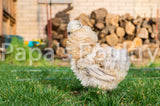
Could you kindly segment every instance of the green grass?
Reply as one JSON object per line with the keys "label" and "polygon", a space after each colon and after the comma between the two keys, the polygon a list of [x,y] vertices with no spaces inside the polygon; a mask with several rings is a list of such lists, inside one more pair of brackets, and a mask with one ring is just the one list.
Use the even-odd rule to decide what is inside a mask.
{"label": "green grass", "polygon": [[[5,70],[2,66],[0,69],[0,105],[18,105],[16,106],[23,105],[67,105],[65,106],[72,105],[105,105],[103,106],[112,105],[141,105],[139,106],[146,105],[160,105],[160,70],[150,70],[146,71],[138,70],[130,70],[128,75],[125,80],[120,83],[117,89],[115,89],[112,91],[105,93],[98,89],[90,88],[84,88],[76,78],[73,72],[68,69],[67,67],[63,68],[58,68],[59,69],[63,71],[54,71],[56,68],[50,67],[44,68],[42,67],[26,67],[22,68],[17,66],[17,71],[10,71],[16,67],[10,67],[10,69]],[[27,68],[42,69],[42,71],[36,71],[38,72],[31,71],[27,71],[26,72]],[[53,70],[49,71],[47,70],[50,68]],[[67,69],[68,71],[64,71],[63,70]]]}
{"label": "green grass", "polygon": [[[31,55],[34,58],[36,58],[41,54],[37,51],[33,51],[30,55],[30,53],[32,49],[32,48],[29,47],[23,44],[25,43],[19,39],[15,38],[12,38],[11,44],[13,48],[11,50],[11,47],[8,47],[7,50],[8,51],[12,50],[12,52],[8,54],[5,55],[5,61],[1,61],[3,62],[0,61],[1,64],[2,63],[15,65],[19,64],[17,65],[26,66],[30,65],[37,66],[44,66],[42,65],[46,66],[51,65],[53,64],[49,61],[46,61],[43,57],[43,55],[38,61],[34,61],[31,59]],[[20,59],[22,60],[17,60],[17,58]],[[33,64],[29,64],[31,63],[31,60]]]}

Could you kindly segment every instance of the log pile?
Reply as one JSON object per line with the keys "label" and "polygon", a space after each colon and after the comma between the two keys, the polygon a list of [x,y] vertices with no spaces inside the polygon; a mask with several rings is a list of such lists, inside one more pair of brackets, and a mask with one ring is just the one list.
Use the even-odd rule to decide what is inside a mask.
{"label": "log pile", "polygon": [[[65,55],[65,50],[67,39],[67,32],[66,27],[67,29],[67,24],[63,23],[61,19],[61,18],[56,17],[52,19],[52,45],[51,47],[53,48],[54,52],[57,56],[63,57],[64,53]],[[47,32],[47,24],[46,26],[46,34]]]}
{"label": "log pile", "polygon": [[[65,49],[67,40],[67,25],[69,22],[70,16],[67,12],[73,9],[74,8],[70,5],[72,4],[68,4],[68,7],[63,10],[58,12],[55,16],[55,18],[53,18],[51,22],[52,22],[52,43],[51,47],[53,48],[54,52],[57,55],[54,57],[61,57],[59,58],[67,57],[67,55],[65,55],[66,51]],[[47,25],[51,23],[47,23],[46,27],[45,28],[46,34],[48,34],[48,28],[46,28],[50,25]]]}
{"label": "log pile", "polygon": [[85,15],[85,19],[84,16],[84,14],[80,14],[76,19],[82,22],[83,25],[87,25],[89,26],[97,33],[100,45],[101,44],[107,44],[108,46],[112,46],[118,49],[127,47],[129,53],[133,52],[133,53],[137,58],[138,56],[136,48],[143,48],[144,50],[142,51],[143,56],[149,58],[149,56],[145,56],[146,54],[148,55],[148,48],[154,47],[155,48],[151,49],[151,53],[155,53],[154,52],[156,49],[156,47],[159,47],[159,42],[157,45],[156,37],[158,33],[156,29],[156,18],[151,18],[138,16],[135,18],[129,14],[128,13],[120,16],[121,15],[112,14],[107,12],[109,11],[105,10],[107,9],[101,8],[91,12],[90,16]]}
{"label": "log pile", "polygon": [[[78,20],[84,25],[87,25],[91,27],[93,31],[95,31],[97,34],[99,41],[100,44],[106,44],[110,46],[112,46],[118,49],[119,48],[123,48],[124,46],[128,48],[128,52],[130,52],[134,50],[134,48],[141,47],[143,47],[143,45],[155,44],[156,43],[156,39],[155,39],[157,35],[156,24],[156,20],[155,18],[151,18],[138,16],[135,18],[129,14],[128,13],[124,15],[119,15],[108,13],[108,11],[104,8],[100,8],[91,12],[90,16],[87,15],[82,13],[75,19]],[[56,18],[53,18],[52,21],[52,31],[53,45],[53,49],[57,52],[54,52],[58,55],[60,55],[64,53],[64,49],[66,46],[67,36],[66,29],[67,25],[65,24],[61,24],[61,23],[60,19]],[[57,48],[57,47],[61,47],[62,48]]]}

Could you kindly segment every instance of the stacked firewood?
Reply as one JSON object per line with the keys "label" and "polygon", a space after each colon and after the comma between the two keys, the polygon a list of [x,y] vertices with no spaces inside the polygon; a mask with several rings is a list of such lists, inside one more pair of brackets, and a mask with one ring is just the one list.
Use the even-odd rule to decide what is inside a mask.
{"label": "stacked firewood", "polygon": [[[87,15],[82,13],[75,19],[78,20],[84,25],[87,25],[91,27],[93,31],[95,31],[97,34],[99,41],[100,44],[106,44],[110,46],[112,46],[118,49],[119,48],[127,47],[128,51],[130,52],[134,50],[134,48],[136,48],[145,45],[155,44],[156,42],[157,31],[156,28],[156,18],[151,18],[138,16],[135,18],[128,13],[124,15],[119,15],[108,13],[108,12],[105,8],[101,8],[91,12],[90,16]],[[64,49],[66,46],[67,37],[66,28],[67,25],[61,24],[60,20],[57,18],[53,18],[52,21],[52,33],[53,43],[53,47],[56,52],[56,54],[63,53]],[[56,47],[60,47],[59,49]]]}
{"label": "stacked firewood", "polygon": [[128,13],[124,15],[121,16],[119,15],[108,13],[108,12],[105,8],[102,8],[92,11],[90,16],[88,16],[84,14],[80,14],[76,19],[82,22],[84,24],[82,25],[87,25],[91,27],[97,34],[99,39],[99,43],[102,44],[107,44],[108,46],[112,46],[118,49],[125,48],[127,48],[129,53],[136,55],[137,58],[139,55],[137,49],[138,48],[140,48],[142,51],[142,55],[143,57],[147,57],[149,58],[150,54],[149,56],[148,48],[152,48],[151,51],[151,52],[153,55],[157,47],[158,48],[159,48],[159,44],[157,39],[156,41],[156,37],[158,33],[156,29],[156,18],[151,18],[138,16],[135,18]]}
{"label": "stacked firewood", "polygon": [[[67,24],[63,23],[61,19],[61,18],[56,17],[52,19],[52,40],[51,44],[52,43],[51,47],[53,48],[55,55],[56,53],[59,57],[60,56],[64,55],[66,51],[65,50],[67,39],[67,32],[66,27],[67,29]],[[47,34],[47,29],[48,29],[46,24],[46,32]]]}

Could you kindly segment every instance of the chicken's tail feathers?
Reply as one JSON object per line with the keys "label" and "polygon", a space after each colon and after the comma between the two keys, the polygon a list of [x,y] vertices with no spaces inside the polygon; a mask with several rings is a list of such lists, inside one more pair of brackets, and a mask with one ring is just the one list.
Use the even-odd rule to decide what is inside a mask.
{"label": "chicken's tail feathers", "polygon": [[111,53],[110,51],[111,55],[107,56],[104,64],[105,68],[105,69],[114,70],[124,71],[128,71],[130,66],[130,58],[128,54],[127,50],[123,49],[117,49],[111,48],[111,52],[112,51]]}

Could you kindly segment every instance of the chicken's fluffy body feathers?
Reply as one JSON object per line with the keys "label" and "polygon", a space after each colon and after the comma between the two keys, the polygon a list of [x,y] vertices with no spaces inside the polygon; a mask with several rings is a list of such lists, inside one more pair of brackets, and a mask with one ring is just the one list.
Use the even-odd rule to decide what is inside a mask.
{"label": "chicken's fluffy body feathers", "polygon": [[[83,26],[81,29],[77,30],[73,33],[72,32],[71,36],[68,36],[67,46],[67,50],[69,54],[72,54],[72,58],[77,59],[78,59],[91,52],[92,47],[94,47],[97,43],[98,38],[97,37],[96,33],[92,31],[90,27],[86,26]],[[84,49],[86,50],[82,50],[83,48]],[[82,51],[83,51],[83,55],[82,52]]]}
{"label": "chicken's fluffy body feathers", "polygon": [[82,26],[81,28],[71,33],[68,38],[67,47],[68,52],[72,55],[71,68],[77,77],[81,82],[82,85],[86,87],[90,87],[89,86],[93,87],[97,87],[104,90],[111,90],[117,87],[117,86],[125,77],[129,68],[130,63],[129,58],[125,49],[117,50],[111,47],[100,46],[97,42],[98,41],[97,36],[91,29],[90,27],[86,26]]}

